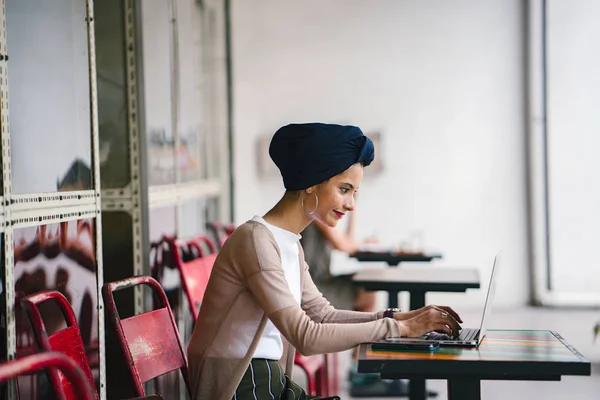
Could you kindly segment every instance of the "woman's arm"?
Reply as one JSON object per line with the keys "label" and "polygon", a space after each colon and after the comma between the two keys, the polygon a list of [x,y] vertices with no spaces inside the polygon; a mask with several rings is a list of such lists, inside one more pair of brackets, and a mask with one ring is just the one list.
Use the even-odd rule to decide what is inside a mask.
{"label": "woman's arm", "polygon": [[[300,306],[291,292],[282,267],[278,247],[273,237],[265,226],[255,225],[249,238],[240,242],[236,248],[235,267],[242,272],[247,286],[266,315],[289,342],[304,355],[343,351],[354,347],[360,343],[378,340],[391,336],[417,336],[434,330],[452,333],[447,320],[438,312],[431,311],[405,321],[396,320],[391,318],[383,318],[361,323],[318,323],[312,320]],[[313,287],[303,290],[302,298],[309,302],[316,297],[313,293],[316,289],[310,278],[303,283]],[[322,317],[331,319],[331,314],[324,312]],[[305,263],[303,272],[306,276],[308,271]],[[318,310],[316,301],[313,312]]]}
{"label": "woman's arm", "polygon": [[321,232],[323,236],[328,242],[333,249],[344,252],[348,254],[353,254],[358,250],[359,244],[355,239],[355,220],[352,211],[349,214],[349,219],[347,228],[345,232],[339,229],[332,228],[316,220],[313,222]]}
{"label": "woman's arm", "polygon": [[333,307],[317,288],[313,281],[308,269],[308,266],[305,262],[302,271],[303,277],[302,308],[311,319],[318,323],[359,323],[377,320],[383,318],[383,312],[364,312],[345,310],[339,310]]}
{"label": "woman's arm", "polygon": [[[297,302],[290,290],[281,264],[281,260],[276,242],[266,227],[255,225],[248,240],[241,241],[237,247],[234,263],[242,273],[244,281],[259,305],[277,328],[290,343],[304,355],[340,351],[352,348],[362,342],[368,342],[402,334],[401,329],[405,322],[387,318],[378,320],[372,315],[369,322],[352,324],[318,323],[312,320]],[[308,283],[315,287],[309,277]],[[309,273],[305,264],[304,273]]]}
{"label": "woman's arm", "polygon": [[[358,323],[371,321],[383,318],[383,311],[377,312],[365,312],[341,310],[335,309],[323,296],[313,282],[308,270],[308,265],[304,263],[303,279],[302,308],[312,320],[318,323]],[[447,324],[455,333],[460,328],[459,323],[463,322],[459,315],[451,307],[445,306],[429,305],[419,309],[406,312],[397,312],[393,314],[393,318],[398,321],[407,321],[404,325],[405,330],[404,333],[408,336],[419,330],[424,321],[428,318],[435,319],[437,315],[447,314]]]}
{"label": "woman's arm", "polygon": [[[285,338],[299,351],[305,355],[319,354],[347,350],[354,347],[360,343],[379,340],[389,336],[402,336],[405,322],[387,318],[361,323],[318,323],[311,319],[295,300],[289,289],[287,281],[282,270],[269,270],[252,275],[248,281],[248,286],[269,318]],[[280,305],[287,305],[281,309]]]}

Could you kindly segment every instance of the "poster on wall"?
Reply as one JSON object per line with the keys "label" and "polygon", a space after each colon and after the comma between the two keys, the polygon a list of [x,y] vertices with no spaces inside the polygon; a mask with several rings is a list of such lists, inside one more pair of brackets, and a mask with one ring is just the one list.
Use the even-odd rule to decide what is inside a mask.
{"label": "poster on wall", "polygon": [[190,127],[180,136],[180,144],[178,158],[178,167],[180,170],[181,181],[183,182],[199,180],[203,178],[202,173],[203,168],[201,168],[200,159],[200,148],[202,145],[201,141],[202,137],[200,134],[200,126]]}
{"label": "poster on wall", "polygon": [[148,154],[148,177],[150,185],[157,185],[170,184],[175,182],[175,144],[173,135],[169,133],[166,129],[150,129],[148,133],[148,140],[147,144]]}
{"label": "poster on wall", "polygon": [[383,169],[383,162],[384,156],[382,151],[381,136],[380,132],[376,131],[371,131],[364,134],[373,142],[375,154],[375,157],[373,161],[365,171],[365,175],[376,175],[380,173]]}
{"label": "poster on wall", "polygon": [[[95,246],[94,218],[31,227],[14,229],[14,248],[15,312],[17,340],[17,357],[37,351],[30,323],[19,302],[22,297],[45,290],[56,290],[64,295],[69,302],[77,320],[89,362],[93,372],[97,374],[99,355],[98,339],[97,284]],[[50,335],[64,327],[64,317],[58,308],[50,303],[45,303],[39,308],[47,330]],[[43,380],[25,379],[19,381],[21,393],[42,393],[46,388]]]}

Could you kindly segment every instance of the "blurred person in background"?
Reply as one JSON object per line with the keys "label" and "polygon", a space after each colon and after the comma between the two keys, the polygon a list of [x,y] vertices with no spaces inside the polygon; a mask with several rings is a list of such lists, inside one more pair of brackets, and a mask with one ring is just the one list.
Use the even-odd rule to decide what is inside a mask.
{"label": "blurred person in background", "polygon": [[333,275],[331,269],[332,250],[340,251],[350,256],[360,249],[362,243],[372,243],[376,240],[371,238],[362,242],[355,240],[355,221],[354,212],[350,212],[347,217],[348,221],[347,227],[344,231],[338,227],[330,227],[317,219],[302,232],[301,242],[310,274],[317,287],[335,308],[342,309],[369,312],[375,310],[375,293],[366,291],[352,283],[352,274]]}
{"label": "blurred person in background", "polygon": [[[339,227],[330,227],[317,219],[302,232],[301,242],[312,279],[318,289],[335,309],[353,310],[363,312],[375,312],[376,293],[359,287],[352,282],[353,274],[336,275],[332,273],[332,250],[338,251],[350,256],[360,249],[362,243],[373,243],[377,241],[374,237],[361,242],[356,239],[356,223],[355,212],[350,212],[347,217],[347,226],[344,230]],[[356,391],[362,389],[359,387],[381,384],[379,374],[372,374],[358,373],[357,369],[358,347],[353,350],[352,362],[347,375],[352,386],[351,391]]]}

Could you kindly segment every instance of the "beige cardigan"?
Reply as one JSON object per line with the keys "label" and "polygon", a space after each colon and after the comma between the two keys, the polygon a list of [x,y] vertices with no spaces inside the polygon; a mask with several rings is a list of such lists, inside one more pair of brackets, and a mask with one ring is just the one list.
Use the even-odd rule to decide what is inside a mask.
{"label": "beige cardigan", "polygon": [[248,365],[269,318],[281,333],[286,344],[282,359],[286,365],[286,374],[291,377],[291,363],[295,349],[304,355],[331,353],[350,349],[361,343],[400,335],[399,326],[393,319],[383,318],[383,313],[367,313],[334,309],[317,289],[311,278],[300,246],[301,283],[302,293],[301,304],[297,303],[289,289],[281,263],[279,249],[271,232],[259,222],[249,221],[239,227],[227,241],[216,259],[188,349],[189,374],[193,400],[231,399]]}

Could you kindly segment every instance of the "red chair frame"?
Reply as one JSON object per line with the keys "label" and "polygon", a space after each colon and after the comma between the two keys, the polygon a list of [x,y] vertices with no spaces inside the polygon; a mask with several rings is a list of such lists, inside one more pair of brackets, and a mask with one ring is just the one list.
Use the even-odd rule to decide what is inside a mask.
{"label": "red chair frame", "polygon": [[[156,280],[148,276],[138,276],[104,284],[102,291],[107,313],[114,329],[128,365],[128,369],[132,379],[137,397],[146,395],[143,387],[144,383],[164,374],[179,369],[182,375],[189,395],[191,394],[188,377],[187,360],[173,315],[164,291]],[[151,288],[152,292],[158,297],[160,308],[124,319],[120,318],[114,299],[113,292],[135,287],[141,285],[145,285]],[[170,336],[167,331],[169,323],[172,330]],[[169,338],[171,342],[165,343]]]}
{"label": "red chair frame", "polygon": [[327,355],[322,355],[304,356],[297,351],[296,352],[294,362],[294,364],[303,370],[307,377],[308,391],[308,395],[313,396],[326,396],[329,394],[328,375],[328,362]]}
{"label": "red chair frame", "polygon": [[236,227],[233,223],[223,223],[215,221],[211,222],[208,222],[207,225],[213,232],[215,236],[219,243],[219,247],[222,248],[224,244],[227,239],[234,231]]}
{"label": "red chair frame", "polygon": [[[63,294],[55,290],[49,290],[36,293],[24,297],[19,301],[26,312],[31,323],[35,339],[39,348],[44,351],[57,351],[69,357],[78,365],[82,372],[88,379],[89,384],[95,388],[93,377],[77,321],[72,309],[68,301]],[[39,310],[39,305],[46,302],[54,302],[58,307],[65,319],[67,327],[49,336]],[[77,399],[76,395],[69,382],[62,373],[55,371],[48,374],[52,385],[56,387],[62,386],[67,399]],[[97,391],[94,391],[94,398],[98,399]]]}
{"label": "red chair frame", "polygon": [[[96,394],[90,385],[88,377],[85,374],[79,367],[74,360],[63,354],[58,352],[44,352],[30,355],[0,364],[0,383],[22,375],[27,375],[39,372],[46,369],[50,375],[57,375],[58,371],[69,380],[71,386],[78,396],[77,399],[84,400],[94,400]],[[61,385],[55,386],[51,380],[58,400],[65,400],[66,396]]]}
{"label": "red chair frame", "polygon": [[217,248],[213,242],[208,236],[204,235],[198,235],[191,240],[186,243],[190,246],[193,246],[197,248],[199,252],[201,257],[208,255],[208,254],[205,255],[200,244],[203,243],[208,247],[210,254],[217,254]]}
{"label": "red chair frame", "polygon": [[[170,256],[171,250],[170,248],[165,248],[165,246],[170,246],[171,243],[177,239],[173,236],[164,235],[158,242],[152,242],[150,245],[150,260],[152,273],[152,277],[156,279],[160,282],[162,278],[164,268],[171,260],[164,259]],[[176,268],[173,264],[170,268]]]}
{"label": "red chair frame", "polygon": [[[200,235],[184,244],[191,248],[195,248],[199,255],[199,257],[185,263],[180,250],[181,240],[172,240],[170,243],[177,268],[179,269],[181,284],[186,296],[191,314],[194,321],[197,317],[200,310],[200,306],[204,296],[217,255],[215,246],[208,236]],[[205,243],[211,253],[206,255],[200,243]]]}

